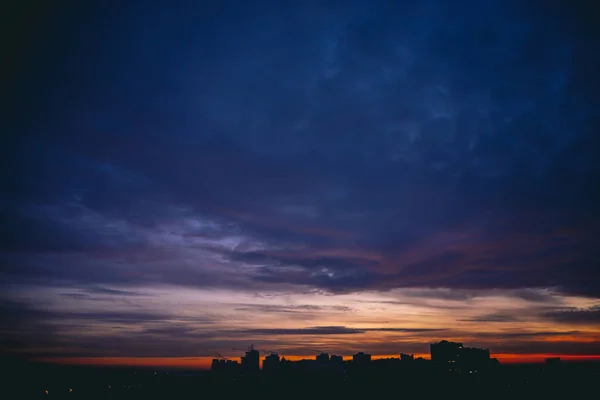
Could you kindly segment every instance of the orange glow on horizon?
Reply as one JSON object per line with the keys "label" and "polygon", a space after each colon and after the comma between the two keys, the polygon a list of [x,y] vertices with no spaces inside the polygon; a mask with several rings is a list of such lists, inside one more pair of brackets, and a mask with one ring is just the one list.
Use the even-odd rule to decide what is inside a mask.
{"label": "orange glow on horizon", "polygon": [[568,361],[600,361],[600,355],[575,355],[553,354],[494,354],[490,356],[497,358],[501,363],[509,364],[512,363],[537,363],[544,362],[546,358],[559,357],[563,360]]}
{"label": "orange glow on horizon", "polygon": [[[75,365],[104,366],[139,367],[151,367],[162,368],[166,367],[175,368],[210,369],[211,363],[214,357],[58,357],[56,358],[44,358],[36,359],[35,361],[58,364]],[[546,358],[559,357],[563,360],[568,361],[600,361],[600,355],[574,355],[552,354],[511,354],[499,353],[490,356],[496,358],[503,364],[518,363],[537,363],[544,362]],[[292,361],[297,361],[303,359],[315,359],[315,356],[306,356],[284,355],[285,359]],[[399,354],[393,354],[389,355],[372,355],[373,360],[385,358],[398,358]],[[430,358],[429,354],[414,354],[415,358],[422,357],[426,359]],[[353,356],[343,356],[344,360],[351,360]],[[231,359],[239,362],[239,356]],[[261,366],[263,358],[265,357],[261,357]]]}
{"label": "orange glow on horizon", "polygon": [[43,358],[35,359],[35,361],[57,364],[72,365],[107,366],[136,367],[159,367],[205,369],[209,369],[213,358],[211,357],[57,357],[55,358]]}

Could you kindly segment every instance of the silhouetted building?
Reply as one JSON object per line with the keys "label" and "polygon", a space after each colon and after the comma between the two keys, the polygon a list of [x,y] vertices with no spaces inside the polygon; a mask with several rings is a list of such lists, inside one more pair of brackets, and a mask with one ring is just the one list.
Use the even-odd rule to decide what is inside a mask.
{"label": "silhouetted building", "polygon": [[430,344],[431,360],[436,363],[447,363],[452,364],[458,362],[460,359],[460,352],[463,347],[463,343],[457,343],[443,340],[438,343]]}
{"label": "silhouetted building", "polygon": [[400,360],[403,361],[414,361],[414,355],[407,354],[401,353],[400,356]]}
{"label": "silhouetted building", "polygon": [[229,360],[224,358],[218,359],[214,358],[212,361],[211,366],[211,370],[213,374],[220,375],[233,375],[237,373],[240,365],[237,361]]}
{"label": "silhouetted building", "polygon": [[277,353],[271,353],[269,356],[265,357],[264,361],[263,362],[263,371],[268,372],[273,372],[278,370],[280,365],[280,358]]}
{"label": "silhouetted building", "polygon": [[330,359],[328,353],[322,353],[316,356],[316,361],[320,363],[328,363]]}
{"label": "silhouetted building", "polygon": [[213,359],[212,362],[211,369],[222,370],[226,368],[234,368],[239,365],[237,361],[230,360],[223,358],[221,359]]}
{"label": "silhouetted building", "polygon": [[469,348],[465,347],[465,348],[460,349],[460,367],[471,372],[476,372],[491,365],[490,360],[490,354],[488,349],[476,348]]}
{"label": "silhouetted building", "polygon": [[560,357],[550,357],[552,358],[547,358],[545,361],[545,368],[548,370],[556,369],[557,368],[561,365],[561,361]]}
{"label": "silhouetted building", "polygon": [[431,357],[432,362],[438,367],[442,366],[450,370],[476,372],[481,369],[491,366],[490,353],[488,349],[464,347],[462,343],[457,343],[444,340],[430,345]]}
{"label": "silhouetted building", "polygon": [[361,352],[359,352],[353,355],[353,364],[358,366],[362,366],[367,365],[371,362],[371,356],[372,355]]}
{"label": "silhouetted building", "polygon": [[260,355],[259,351],[255,350],[253,346],[250,346],[249,350],[246,352],[245,356],[241,357],[241,364],[243,372],[247,374],[257,374],[260,370]]}
{"label": "silhouetted building", "polygon": [[340,364],[340,366],[343,362],[343,357],[338,355],[331,355],[330,360],[331,363],[336,365]]}
{"label": "silhouetted building", "polygon": [[[212,371],[189,371],[93,367],[85,368],[39,363],[21,363],[17,360],[0,357],[4,380],[10,383],[0,393],[6,393],[2,398],[143,399],[191,399],[209,396],[243,399],[271,394],[281,396],[304,389],[315,397],[324,390],[337,398],[351,398],[359,395],[358,386],[375,393],[372,397],[388,397],[390,392],[403,398],[477,398],[496,397],[508,399],[515,398],[592,398],[597,389],[600,364],[593,361],[565,362],[556,357],[548,359],[546,364],[496,366],[481,374],[467,370],[462,373],[442,373],[431,368],[434,362],[417,357],[411,362],[402,362],[401,358],[372,359],[367,368],[355,368],[352,361],[342,363],[341,369],[334,366],[340,361],[339,356],[330,356],[325,368],[321,368],[313,355],[310,360],[291,362],[282,357],[279,361],[280,371],[275,374],[245,375],[237,362],[228,360],[218,354],[212,362]],[[463,351],[459,356],[475,354],[475,360],[486,351]],[[212,373],[235,366],[235,373]],[[273,354],[268,359],[266,366],[276,362],[277,356]]]}

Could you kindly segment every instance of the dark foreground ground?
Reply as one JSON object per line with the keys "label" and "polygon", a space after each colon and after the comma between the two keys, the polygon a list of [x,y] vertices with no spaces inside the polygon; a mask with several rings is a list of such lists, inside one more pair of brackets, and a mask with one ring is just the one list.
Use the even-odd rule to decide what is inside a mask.
{"label": "dark foreground ground", "polygon": [[600,384],[600,362],[565,363],[551,368],[540,364],[498,366],[488,371],[456,373],[437,371],[432,368],[397,368],[353,370],[347,367],[334,373],[294,372],[270,375],[264,374],[252,377],[219,375],[206,371],[157,370],[122,368],[74,367],[39,364],[3,362],[0,399],[191,399],[218,398],[287,398],[310,397],[323,398],[362,397],[370,399],[379,398],[442,398],[446,399],[475,398],[596,398]]}

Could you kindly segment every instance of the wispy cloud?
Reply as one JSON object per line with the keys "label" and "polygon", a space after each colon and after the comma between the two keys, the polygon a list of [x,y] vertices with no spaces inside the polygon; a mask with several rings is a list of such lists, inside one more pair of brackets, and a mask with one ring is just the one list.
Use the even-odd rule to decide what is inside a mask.
{"label": "wispy cloud", "polygon": [[410,333],[433,332],[443,331],[445,329],[430,329],[408,328],[391,328],[387,327],[379,328],[353,328],[342,326],[316,326],[314,327],[287,329],[257,329],[248,331],[248,333],[264,335],[342,335],[363,334],[367,332],[387,332]]}
{"label": "wispy cloud", "polygon": [[514,316],[503,314],[497,313],[492,314],[486,314],[473,317],[461,320],[461,321],[476,322],[515,322],[520,320]]}

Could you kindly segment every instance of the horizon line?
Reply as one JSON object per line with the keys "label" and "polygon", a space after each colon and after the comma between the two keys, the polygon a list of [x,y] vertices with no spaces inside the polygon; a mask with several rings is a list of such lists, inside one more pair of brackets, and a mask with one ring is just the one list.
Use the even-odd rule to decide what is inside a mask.
{"label": "horizon line", "polygon": [[[162,357],[154,357],[150,356],[134,357],[118,356],[106,357],[102,356],[88,357],[45,357],[33,358],[28,361],[60,365],[99,366],[128,367],[183,368],[192,368],[202,370],[209,370],[213,359],[218,359],[219,357],[210,356]],[[491,358],[496,358],[501,364],[523,364],[542,363],[548,358],[558,357],[566,361],[600,361],[600,355],[596,354],[585,355],[548,353],[524,353],[520,354],[506,353],[489,354]],[[291,361],[308,360],[314,360],[315,356],[308,356],[291,355],[283,357]],[[399,354],[372,355],[372,360],[399,358]],[[430,354],[420,354],[414,353],[415,358],[420,357],[430,361]],[[350,361],[353,356],[342,356],[345,361]],[[224,357],[233,361],[241,357]],[[264,360],[265,356],[261,356],[259,360]]]}

